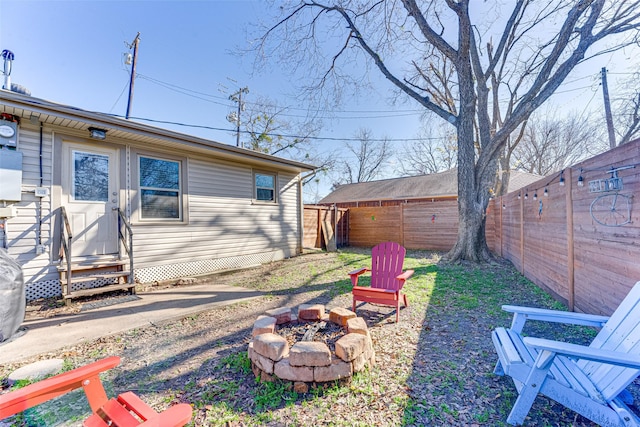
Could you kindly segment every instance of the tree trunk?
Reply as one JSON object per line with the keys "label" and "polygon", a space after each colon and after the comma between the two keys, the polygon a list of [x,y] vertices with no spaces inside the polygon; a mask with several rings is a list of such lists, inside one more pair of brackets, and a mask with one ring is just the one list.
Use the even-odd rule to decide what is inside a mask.
{"label": "tree trunk", "polygon": [[[452,262],[468,261],[475,262],[489,262],[493,259],[486,241],[486,210],[489,200],[489,189],[491,184],[487,184],[488,178],[480,178],[472,188],[468,188],[471,180],[462,168],[458,168],[458,201],[459,221],[457,241],[449,253],[445,256],[445,260]],[[471,174],[475,176],[475,169],[471,169]],[[495,173],[493,178],[495,183]]]}
{"label": "tree trunk", "polygon": [[474,133],[474,118],[476,114],[477,103],[475,81],[470,57],[471,27],[468,15],[468,2],[461,2],[461,8],[458,13],[460,21],[458,56],[455,65],[458,77],[459,91],[459,113],[455,122],[458,140],[458,200],[459,222],[457,242],[444,259],[455,262],[465,260],[476,262],[487,262],[492,259],[486,242],[485,231],[485,214],[489,198],[489,189],[495,183],[496,162],[482,163],[476,163],[476,151]]}

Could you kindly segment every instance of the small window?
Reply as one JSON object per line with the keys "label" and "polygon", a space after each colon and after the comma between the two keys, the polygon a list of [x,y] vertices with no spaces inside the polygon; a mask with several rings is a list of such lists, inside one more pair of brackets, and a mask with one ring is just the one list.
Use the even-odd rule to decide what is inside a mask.
{"label": "small window", "polygon": [[180,162],[139,156],[139,183],[140,193],[141,219],[181,219],[181,207]]}
{"label": "small window", "polygon": [[89,153],[77,151],[73,151],[74,160],[72,173],[73,175],[73,200],[80,201],[108,202],[109,197],[109,156],[95,153]]}
{"label": "small window", "polygon": [[254,173],[255,181],[255,198],[257,201],[268,202],[276,202],[276,194],[275,189],[276,177],[274,174],[258,173]]}

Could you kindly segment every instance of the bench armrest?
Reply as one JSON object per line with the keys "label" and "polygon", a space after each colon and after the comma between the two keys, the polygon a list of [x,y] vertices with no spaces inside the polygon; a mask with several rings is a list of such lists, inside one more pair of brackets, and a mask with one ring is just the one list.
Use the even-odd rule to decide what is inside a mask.
{"label": "bench armrest", "polygon": [[545,350],[554,353],[574,357],[585,360],[589,360],[634,369],[640,369],[640,360],[637,355],[595,348],[569,343],[531,337],[524,337],[523,342],[528,346],[541,350]]}
{"label": "bench armrest", "polygon": [[535,320],[558,323],[598,327],[602,327],[610,318],[605,316],[546,309],[507,305],[503,305],[502,310],[515,314],[512,321],[511,329],[519,333],[521,332],[527,320]]}
{"label": "bench armrest", "polygon": [[370,269],[365,267],[355,270],[354,270],[348,273],[350,276],[357,275],[355,276],[360,275],[366,272],[370,271]]}
{"label": "bench armrest", "polygon": [[401,281],[403,282],[410,278],[414,273],[414,270],[408,270],[404,272],[396,277],[396,279]]}
{"label": "bench armrest", "polygon": [[67,393],[78,388],[83,387],[91,408],[94,412],[108,401],[107,397],[99,377],[100,373],[116,367],[120,362],[120,357],[112,356],[52,377],[37,382],[0,396],[0,419],[4,419],[44,402]]}
{"label": "bench armrest", "polygon": [[357,286],[358,284],[358,279],[360,275],[370,271],[372,271],[368,268],[365,267],[352,271],[348,273],[350,277],[353,286]]}

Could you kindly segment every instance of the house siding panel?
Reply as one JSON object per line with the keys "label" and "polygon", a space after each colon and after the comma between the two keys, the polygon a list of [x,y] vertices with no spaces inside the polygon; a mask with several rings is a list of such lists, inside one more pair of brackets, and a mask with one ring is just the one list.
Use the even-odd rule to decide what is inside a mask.
{"label": "house siding panel", "polygon": [[[51,200],[50,195],[42,198],[36,197],[34,193],[35,188],[41,186],[47,188],[51,188],[52,154],[52,136],[50,131],[43,132],[42,167],[42,185],[40,177],[40,136],[39,129],[21,126],[19,130],[18,150],[23,153],[22,178],[22,188],[21,201],[14,204],[18,216],[6,220],[7,253],[21,265],[27,288],[33,283],[43,281],[55,281],[58,277],[57,272],[51,264],[52,220]],[[39,244],[43,245],[45,252],[41,254],[36,253],[36,249]]]}
{"label": "house siding panel", "polygon": [[134,229],[134,240],[136,268],[144,269],[154,266],[198,262],[220,258],[249,257],[271,252],[270,259],[279,259],[294,255],[298,249],[299,231],[296,226],[299,213],[299,201],[296,175],[279,173],[278,178],[278,204],[253,203],[253,175],[251,167],[198,158],[188,160],[188,224],[164,225],[136,225]]}

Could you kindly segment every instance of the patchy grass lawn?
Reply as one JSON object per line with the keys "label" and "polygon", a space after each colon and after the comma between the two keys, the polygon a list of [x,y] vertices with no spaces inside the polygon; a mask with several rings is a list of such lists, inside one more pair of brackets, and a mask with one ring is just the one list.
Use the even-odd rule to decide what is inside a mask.
{"label": "patchy grass lawn", "polygon": [[[181,320],[131,331],[39,357],[59,357],[76,367],[109,355],[120,355],[124,362],[105,376],[110,394],[132,389],[159,411],[175,402],[190,402],[195,410],[192,425],[233,426],[445,426],[502,426],[517,395],[510,379],[492,375],[496,359],[490,336],[492,328],[510,324],[510,316],[499,309],[502,303],[564,309],[561,305],[523,277],[507,262],[484,266],[441,264],[439,253],[410,250],[404,266],[416,271],[405,287],[411,306],[401,311],[399,324],[392,308],[365,304],[358,307],[357,313],[367,321],[373,339],[377,362],[374,369],[355,375],[351,382],[314,388],[307,394],[296,394],[288,383],[258,383],[252,374],[246,351],[255,317],[270,308],[320,302],[328,307],[351,307],[350,283],[347,272],[370,262],[368,250],[348,248],[336,253],[313,253],[238,273],[211,276],[210,280],[265,291],[266,295],[253,301],[220,308]],[[594,426],[590,422],[550,400],[538,397],[526,425],[539,426]],[[561,328],[532,323],[525,331],[534,335],[588,343],[595,332],[588,328]],[[48,420],[61,410],[55,403],[38,408],[28,416]],[[59,420],[81,419],[85,410],[61,414]],[[0,379],[20,366],[16,365],[0,367]],[[13,425],[30,425],[23,415],[12,420]]]}

